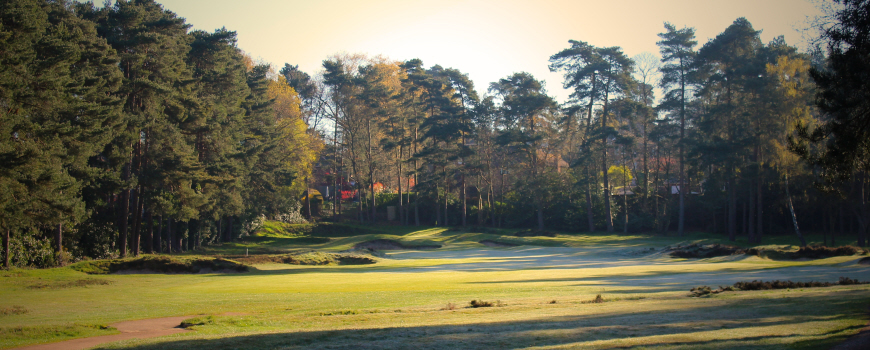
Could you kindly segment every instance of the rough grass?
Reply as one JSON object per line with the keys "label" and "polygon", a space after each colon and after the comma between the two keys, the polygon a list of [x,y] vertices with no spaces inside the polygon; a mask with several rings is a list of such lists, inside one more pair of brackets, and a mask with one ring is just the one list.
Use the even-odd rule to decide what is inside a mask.
{"label": "rough grass", "polygon": [[104,274],[124,272],[153,273],[181,273],[244,272],[248,271],[248,266],[235,261],[220,258],[200,257],[179,257],[150,255],[134,258],[108,260],[86,261],[71,265],[71,269],[89,274]]}

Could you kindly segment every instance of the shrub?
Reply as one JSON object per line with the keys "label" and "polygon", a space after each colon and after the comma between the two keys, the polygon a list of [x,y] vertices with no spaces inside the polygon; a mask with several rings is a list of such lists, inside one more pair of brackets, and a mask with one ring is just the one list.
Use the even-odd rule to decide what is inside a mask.
{"label": "shrub", "polygon": [[695,297],[720,293],[726,291],[735,291],[739,290],[743,291],[762,290],[787,289],[826,287],[838,285],[851,285],[866,284],[869,282],[863,282],[845,277],[840,277],[838,282],[833,283],[829,282],[818,282],[814,281],[808,282],[793,282],[789,280],[785,281],[773,280],[775,281],[761,281],[757,280],[736,282],[733,286],[724,287],[720,286],[716,291],[707,286],[692,287],[690,296]]}
{"label": "shrub", "polygon": [[478,300],[472,300],[469,305],[473,308],[487,307],[491,307],[494,306],[494,303],[488,301]]}
{"label": "shrub", "polygon": [[194,326],[207,325],[211,325],[215,323],[213,316],[207,316],[203,317],[196,317],[184,320],[180,323],[180,327],[184,328],[188,328]]}
{"label": "shrub", "polygon": [[800,248],[798,252],[794,253],[794,258],[803,258],[816,259],[840,256],[849,256],[864,252],[863,249],[852,246],[828,247],[822,246],[806,246]]}
{"label": "shrub", "polygon": [[57,265],[57,260],[50,239],[38,237],[38,233],[33,232],[26,234],[10,236],[9,246],[11,265],[21,267],[30,267],[43,268],[52,267]]}
{"label": "shrub", "polygon": [[746,252],[738,247],[716,244],[706,245],[693,244],[688,246],[675,248],[671,251],[670,256],[677,258],[708,258],[722,256],[727,256],[735,254],[742,254]]}

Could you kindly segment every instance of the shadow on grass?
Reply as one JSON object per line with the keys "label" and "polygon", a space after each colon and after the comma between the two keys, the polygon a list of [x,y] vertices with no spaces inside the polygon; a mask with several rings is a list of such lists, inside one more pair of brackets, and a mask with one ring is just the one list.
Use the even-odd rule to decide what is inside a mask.
{"label": "shadow on grass", "polygon": [[[815,298],[815,304],[805,298],[744,300],[725,306],[708,306],[686,309],[669,309],[615,313],[602,308],[600,314],[550,317],[497,322],[480,322],[482,312],[493,317],[510,309],[494,308],[484,310],[432,311],[431,321],[439,322],[439,313],[462,312],[475,321],[458,324],[319,331],[281,331],[277,333],[242,335],[208,339],[174,339],[128,347],[128,349],[220,349],[243,348],[247,349],[304,348],[400,349],[405,348],[442,349],[519,348],[537,346],[558,346],[604,348],[677,347],[702,348],[724,348],[747,347],[755,349],[778,349],[796,344],[810,348],[827,348],[842,341],[862,326],[858,325],[828,325],[819,331],[819,321],[836,323],[861,318],[861,311],[854,311],[854,305],[867,299],[861,293],[853,292]],[[322,317],[343,317],[341,324],[352,326],[365,319],[365,315],[321,316]],[[822,304],[830,315],[810,311]]]}

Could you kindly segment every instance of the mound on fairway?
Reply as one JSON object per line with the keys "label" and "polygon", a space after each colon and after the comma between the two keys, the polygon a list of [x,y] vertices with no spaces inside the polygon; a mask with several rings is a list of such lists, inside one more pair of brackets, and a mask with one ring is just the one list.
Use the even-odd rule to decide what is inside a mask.
{"label": "mound on fairway", "polygon": [[317,252],[313,251],[299,254],[279,255],[259,255],[234,258],[242,262],[251,264],[280,263],[298,265],[360,265],[373,264],[377,262],[375,258],[361,254],[344,254]]}
{"label": "mound on fairway", "polygon": [[514,247],[519,246],[519,244],[513,243],[496,241],[492,240],[481,240],[483,241],[479,241],[479,243],[489,247]]}
{"label": "mound on fairway", "polygon": [[407,246],[397,241],[384,239],[378,239],[359,243],[354,246],[354,249],[388,250],[428,250],[441,248],[441,245],[421,245]]}
{"label": "mound on fairway", "polygon": [[555,237],[558,235],[554,232],[543,230],[526,230],[522,231],[519,231],[512,234],[517,237]]}
{"label": "mound on fairway", "polygon": [[186,258],[163,256],[144,256],[139,258],[90,261],[83,262],[72,265],[72,269],[90,274],[127,273],[213,273],[244,272],[248,271],[248,266],[232,260],[217,258]]}
{"label": "mound on fairway", "polygon": [[745,254],[746,251],[738,247],[716,244],[703,245],[699,244],[693,244],[688,246],[673,248],[670,253],[670,256],[677,258],[708,258],[738,254]]}

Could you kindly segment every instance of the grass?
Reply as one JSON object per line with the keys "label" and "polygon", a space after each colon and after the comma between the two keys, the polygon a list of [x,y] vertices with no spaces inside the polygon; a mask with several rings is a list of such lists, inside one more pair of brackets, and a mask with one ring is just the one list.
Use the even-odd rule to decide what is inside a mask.
{"label": "grass", "polygon": [[76,338],[98,336],[115,334],[120,333],[115,329],[106,325],[90,324],[66,323],[66,324],[23,326],[8,326],[0,327],[0,344],[3,348],[14,347],[37,343],[44,343]]}
{"label": "grass", "polygon": [[[679,236],[558,233],[554,236],[515,237],[507,230],[445,230],[441,228],[356,227],[343,234],[341,225],[328,228],[328,243],[299,243],[298,237],[316,238],[313,227],[304,232],[273,223],[272,232],[260,231],[258,238],[214,247],[202,252],[226,257],[247,249],[283,253],[254,254],[250,257],[305,256],[313,261],[340,253],[359,243],[379,239],[395,240],[407,246],[437,244],[443,248],[427,251],[393,251],[367,265],[294,265],[270,260],[255,262],[249,272],[228,274],[103,274],[98,279],[109,282],[77,286],[78,281],[95,278],[71,267],[43,270],[18,269],[0,272],[0,298],[5,308],[17,307],[28,312],[0,314],[0,348],[102,334],[112,331],[77,325],[108,325],[119,321],[158,317],[196,315],[184,321],[193,331],[160,338],[132,340],[109,344],[104,348],[146,349],[295,348],[400,348],[412,343],[424,348],[558,348],[562,347],[765,348],[828,348],[855,333],[867,323],[866,305],[870,300],[870,285],[848,285],[798,290],[765,290],[715,294],[704,298],[687,298],[687,290],[698,285],[726,285],[752,279],[836,282],[839,275],[870,281],[870,267],[854,263],[862,256],[842,256],[808,261],[774,260],[753,256],[677,259],[661,253],[666,246],[725,243],[719,236],[699,233]],[[485,239],[523,243],[518,247],[493,248],[477,243]],[[502,307],[468,308],[468,300],[501,300]],[[772,239],[771,246],[796,248]],[[187,253],[175,259],[206,258]],[[38,284],[69,287],[28,288]],[[57,332],[67,326],[78,331]],[[96,270],[102,262],[88,262]]]}

